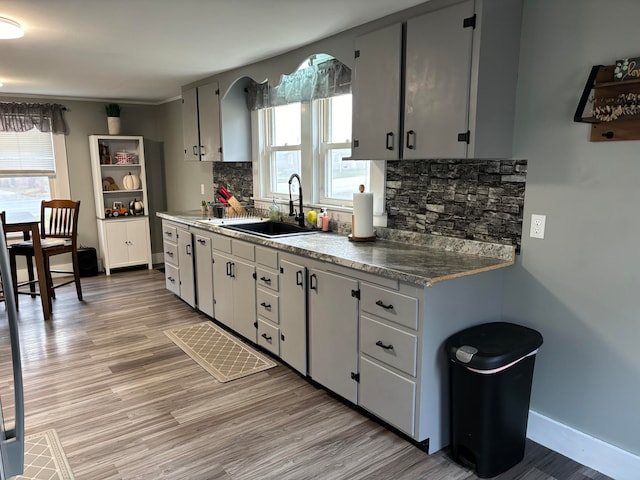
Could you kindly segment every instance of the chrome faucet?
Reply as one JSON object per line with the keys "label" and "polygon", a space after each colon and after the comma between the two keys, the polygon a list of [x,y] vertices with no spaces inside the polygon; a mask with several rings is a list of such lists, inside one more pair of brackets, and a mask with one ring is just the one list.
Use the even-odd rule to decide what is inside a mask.
{"label": "chrome faucet", "polygon": [[[301,180],[299,174],[293,173],[290,177],[288,181],[289,187],[289,198],[290,196],[289,205],[289,216],[294,216],[296,221],[298,222],[299,226],[303,227],[305,226],[305,222],[303,210],[303,200]],[[297,179],[299,186],[299,213],[295,212],[292,198],[291,187],[292,182],[294,178]]]}

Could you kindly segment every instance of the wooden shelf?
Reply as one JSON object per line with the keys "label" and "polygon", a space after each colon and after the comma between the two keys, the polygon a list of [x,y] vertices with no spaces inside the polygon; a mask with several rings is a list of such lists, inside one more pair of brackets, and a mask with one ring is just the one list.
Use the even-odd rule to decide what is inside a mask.
{"label": "wooden shelf", "polygon": [[640,80],[613,81],[615,65],[593,65],[574,116],[574,122],[588,123],[592,125],[591,130],[590,141],[605,141],[640,140],[640,115],[623,116],[611,121],[602,121],[592,116],[584,116],[584,111],[590,99],[596,101],[600,99],[613,99],[622,94],[632,93],[640,94]]}

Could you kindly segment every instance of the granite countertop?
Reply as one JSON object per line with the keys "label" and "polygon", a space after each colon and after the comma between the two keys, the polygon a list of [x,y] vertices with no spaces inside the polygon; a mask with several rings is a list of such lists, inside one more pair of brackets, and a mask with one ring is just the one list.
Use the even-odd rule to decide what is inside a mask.
{"label": "granite countertop", "polygon": [[515,262],[515,246],[505,245],[446,237],[399,232],[389,234],[389,230],[383,235],[394,239],[381,238],[373,242],[351,242],[345,234],[319,232],[315,234],[275,238],[265,238],[224,228],[224,226],[209,222],[197,211],[191,212],[161,212],[157,214],[161,218],[277,249],[284,251],[382,276],[429,287],[434,283],[510,266]]}

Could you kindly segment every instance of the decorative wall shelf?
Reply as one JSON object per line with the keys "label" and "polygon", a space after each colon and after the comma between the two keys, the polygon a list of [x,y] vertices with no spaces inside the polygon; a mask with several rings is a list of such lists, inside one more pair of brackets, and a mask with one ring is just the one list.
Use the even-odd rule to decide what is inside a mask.
{"label": "decorative wall shelf", "polygon": [[622,113],[612,115],[617,118],[607,121],[592,115],[592,109],[589,109],[589,115],[585,117],[585,109],[590,101],[595,106],[607,105],[616,106],[622,101],[619,96],[624,95],[638,96],[638,105],[640,105],[640,80],[635,80],[613,81],[615,65],[594,65],[591,70],[574,116],[574,122],[588,123],[592,125],[590,141],[640,140],[640,115],[630,115]]}

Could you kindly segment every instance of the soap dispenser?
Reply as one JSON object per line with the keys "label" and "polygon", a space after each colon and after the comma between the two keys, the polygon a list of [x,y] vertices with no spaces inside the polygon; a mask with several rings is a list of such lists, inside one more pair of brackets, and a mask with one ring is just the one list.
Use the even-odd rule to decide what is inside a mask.
{"label": "soap dispenser", "polygon": [[271,221],[279,221],[280,219],[280,209],[275,200],[275,198],[274,197],[272,203],[269,209],[269,217]]}

